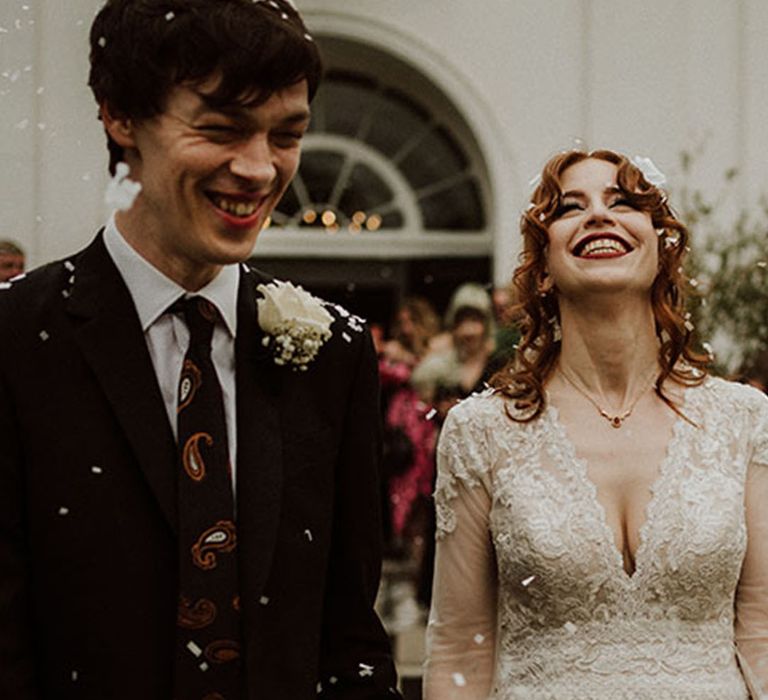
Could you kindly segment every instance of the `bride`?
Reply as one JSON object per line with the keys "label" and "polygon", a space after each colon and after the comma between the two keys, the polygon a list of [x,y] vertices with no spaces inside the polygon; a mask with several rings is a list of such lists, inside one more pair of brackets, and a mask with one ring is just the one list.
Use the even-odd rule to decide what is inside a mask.
{"label": "bride", "polygon": [[761,697],[761,686],[768,688],[768,400],[756,390],[705,375],[706,358],[691,349],[691,323],[683,310],[685,280],[680,267],[687,249],[687,231],[668,206],[659,173],[647,159],[630,160],[612,151],[569,151],[548,161],[521,223],[525,249],[515,279],[524,316],[524,335],[515,359],[492,379],[492,389],[464,401],[450,412],[439,442],[437,489],[438,541],[424,685],[426,700],[598,699],[741,700]]}

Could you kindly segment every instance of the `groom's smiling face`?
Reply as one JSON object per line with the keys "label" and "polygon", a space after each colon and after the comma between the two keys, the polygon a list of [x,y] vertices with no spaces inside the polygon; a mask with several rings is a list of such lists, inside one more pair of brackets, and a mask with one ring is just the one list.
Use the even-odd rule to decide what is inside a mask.
{"label": "groom's smiling face", "polygon": [[264,102],[254,105],[213,105],[208,98],[219,81],[212,79],[198,86],[175,86],[168,96],[163,113],[139,122],[103,113],[105,125],[113,139],[125,149],[125,158],[131,169],[130,178],[139,181],[143,187],[131,210],[117,213],[118,227],[134,248],[149,262],[190,291],[198,289],[213,278],[221,266],[247,259],[261,229],[298,169],[301,139],[310,122],[306,80],[272,93]]}

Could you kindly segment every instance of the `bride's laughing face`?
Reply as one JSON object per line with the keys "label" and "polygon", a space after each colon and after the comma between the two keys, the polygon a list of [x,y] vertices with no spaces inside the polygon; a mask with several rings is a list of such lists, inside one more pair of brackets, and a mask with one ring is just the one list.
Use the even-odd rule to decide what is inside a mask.
{"label": "bride's laughing face", "polygon": [[658,270],[658,240],[649,212],[635,208],[627,199],[617,184],[617,166],[602,159],[588,158],[569,167],[562,173],[560,185],[562,193],[557,210],[548,228],[549,241],[546,253],[547,273],[559,296],[572,298],[599,293],[621,293],[632,292],[648,296]]}

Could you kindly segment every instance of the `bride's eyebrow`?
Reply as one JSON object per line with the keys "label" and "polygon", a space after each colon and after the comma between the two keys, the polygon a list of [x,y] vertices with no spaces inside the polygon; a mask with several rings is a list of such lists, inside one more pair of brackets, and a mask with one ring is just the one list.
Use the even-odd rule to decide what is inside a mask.
{"label": "bride's eyebrow", "polygon": [[576,190],[569,190],[561,194],[561,199],[570,198],[585,199],[585,195],[582,191]]}

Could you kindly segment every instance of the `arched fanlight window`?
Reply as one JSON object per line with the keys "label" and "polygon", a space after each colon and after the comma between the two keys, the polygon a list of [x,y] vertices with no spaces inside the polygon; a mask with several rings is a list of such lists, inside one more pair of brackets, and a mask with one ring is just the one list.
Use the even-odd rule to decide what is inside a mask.
{"label": "arched fanlight window", "polygon": [[254,255],[269,258],[391,258],[488,257],[493,249],[489,178],[485,162],[471,128],[452,102],[427,76],[412,65],[375,47],[343,38],[316,35],[328,69],[312,105],[312,122],[303,142],[301,164],[296,177],[274,213],[269,227],[262,234]]}
{"label": "arched fanlight window", "polygon": [[485,225],[484,207],[477,168],[465,151],[441,120],[400,90],[386,85],[383,81],[345,71],[330,71],[313,104],[313,119],[305,141],[301,167],[290,189],[272,217],[275,226],[301,227],[328,232],[344,229],[354,234],[373,233],[381,230],[463,232],[482,231]]}

